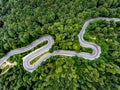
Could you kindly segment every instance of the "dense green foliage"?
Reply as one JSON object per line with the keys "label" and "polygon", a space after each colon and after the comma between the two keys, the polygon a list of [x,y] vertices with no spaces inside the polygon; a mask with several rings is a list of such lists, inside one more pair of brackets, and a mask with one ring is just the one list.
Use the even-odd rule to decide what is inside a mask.
{"label": "dense green foliage", "polygon": [[[0,0],[0,57],[4,56],[7,52],[13,49],[25,46],[29,44],[33,41],[45,34],[49,34],[54,37],[55,43],[50,51],[50,52],[61,49],[68,50],[74,50],[78,52],[84,51],[91,52],[91,49],[87,49],[80,46],[78,40],[77,36],[85,21],[87,19],[95,17],[113,17],[120,18],[120,0]],[[24,70],[22,63],[22,57],[26,55],[29,51],[23,54],[15,55],[8,60],[12,62],[15,61],[19,64],[12,68],[5,74],[0,77],[0,90],[59,90],[81,90],[79,89],[86,90],[120,90],[120,22],[116,23],[112,21],[110,22],[99,20],[100,21],[95,21],[91,23],[88,27],[84,37],[87,41],[91,41],[96,43],[102,47],[102,52],[101,57],[93,61],[86,60],[82,58],[74,57],[59,56],[55,56],[50,58],[46,61],[41,64],[32,74]]]}

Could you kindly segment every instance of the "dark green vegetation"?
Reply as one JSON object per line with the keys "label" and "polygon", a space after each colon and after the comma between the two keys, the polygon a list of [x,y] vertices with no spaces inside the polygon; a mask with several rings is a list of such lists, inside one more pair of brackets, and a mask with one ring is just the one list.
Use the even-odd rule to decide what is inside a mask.
{"label": "dark green vegetation", "polygon": [[[91,52],[91,50],[79,46],[79,44],[77,36],[85,20],[91,18],[100,16],[107,17],[113,17],[120,18],[120,0],[0,0],[0,57],[4,56],[7,52],[13,49],[25,46],[45,34],[49,34],[54,37],[55,43],[53,47],[50,51],[61,49],[81,51]],[[44,62],[32,73],[25,71],[22,65],[22,57],[26,55],[28,52],[19,55],[15,55],[8,60],[11,61],[17,61],[18,65],[12,68],[4,75],[0,76],[0,90],[34,90],[81,90],[120,90],[120,23],[116,23],[112,21],[110,22],[98,20],[90,24],[84,37],[88,41],[95,42],[102,47],[102,52],[101,57],[93,61],[86,60],[82,58],[75,57],[57,56],[49,58],[48,60]],[[97,39],[92,39],[95,38]]]}

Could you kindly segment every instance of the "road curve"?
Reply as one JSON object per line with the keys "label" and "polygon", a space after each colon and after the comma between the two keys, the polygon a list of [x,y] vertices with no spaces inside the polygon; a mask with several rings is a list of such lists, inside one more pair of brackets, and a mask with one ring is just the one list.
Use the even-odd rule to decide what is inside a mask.
{"label": "road curve", "polygon": [[53,53],[48,53],[44,55],[37,61],[33,64],[31,66],[30,61],[32,60],[36,57],[47,51],[49,51],[49,50],[52,46],[54,43],[54,42],[53,38],[49,35],[45,35],[41,37],[25,47],[20,48],[13,50],[12,50],[5,55],[5,56],[0,59],[0,65],[4,64],[2,63],[4,62],[10,57],[16,54],[22,53],[27,51],[33,48],[42,42],[47,40],[48,42],[47,44],[40,48],[30,53],[21,59],[23,59],[23,65],[24,69],[30,72],[33,72],[40,64],[42,62],[49,58],[49,57],[58,55],[71,56],[75,56],[82,57],[86,59],[93,60],[99,57],[101,53],[101,49],[100,46],[99,46],[96,44],[92,42],[89,42],[85,41],[83,37],[85,33],[85,31],[90,22],[97,20],[104,20],[109,21],[114,20],[116,22],[120,21],[120,19],[118,18],[108,18],[102,17],[99,17],[95,18],[86,20],[83,26],[78,35],[80,45],[87,48],[92,48],[93,50],[93,52],[92,53],[82,52],[78,53],[74,51],[66,50],[58,50],[51,52]]}

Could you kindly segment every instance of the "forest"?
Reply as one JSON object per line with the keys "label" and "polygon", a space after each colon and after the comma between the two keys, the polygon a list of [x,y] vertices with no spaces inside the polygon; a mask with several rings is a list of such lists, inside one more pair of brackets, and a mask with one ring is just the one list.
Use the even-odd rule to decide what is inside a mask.
{"label": "forest", "polygon": [[[120,22],[108,21],[102,20],[98,20],[91,23],[87,28],[84,38],[87,41],[94,42],[101,47],[102,52],[99,58],[91,61],[80,57],[56,56],[51,57],[42,63],[35,71],[31,73],[26,71],[23,67],[22,57],[26,56],[30,52],[42,46],[45,42],[39,45],[35,48],[27,52],[20,54],[14,55],[7,60],[12,63],[13,61],[17,62],[16,66],[12,67],[4,74],[0,76],[0,90],[120,90]],[[80,46],[77,36],[83,25],[86,20],[92,18],[99,17],[120,18],[120,0],[0,0],[0,59],[5,55],[11,50],[25,46],[29,44],[43,35],[48,34],[52,36],[55,41],[54,46],[48,51],[50,52],[61,49],[64,50],[73,50],[77,52],[92,52],[91,49]]]}

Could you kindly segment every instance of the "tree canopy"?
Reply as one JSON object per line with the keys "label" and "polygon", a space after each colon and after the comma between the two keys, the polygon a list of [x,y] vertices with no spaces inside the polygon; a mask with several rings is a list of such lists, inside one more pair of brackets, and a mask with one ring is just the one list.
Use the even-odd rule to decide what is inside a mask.
{"label": "tree canopy", "polygon": [[[8,52],[13,49],[19,48],[25,46],[29,44],[33,41],[46,34],[49,34],[54,37],[55,43],[51,49],[50,52],[61,49],[68,50],[74,50],[77,52],[91,52],[91,49],[82,47],[79,44],[77,36],[83,25],[85,21],[90,18],[99,17],[109,17],[120,18],[120,0],[0,0],[0,57],[2,57]],[[109,21],[99,20],[91,23],[88,27],[84,37],[87,41],[94,42],[101,46],[102,51],[101,55],[98,59],[91,61],[78,57],[55,56],[50,58],[44,62],[32,73],[25,71],[22,64],[22,57],[28,54],[30,51],[20,54],[12,56],[9,60],[11,62],[16,61],[17,65],[9,69],[8,72],[0,76],[0,90],[120,90],[120,22]],[[38,48],[43,45],[40,45],[35,48]],[[30,50],[33,51],[34,49]]]}

